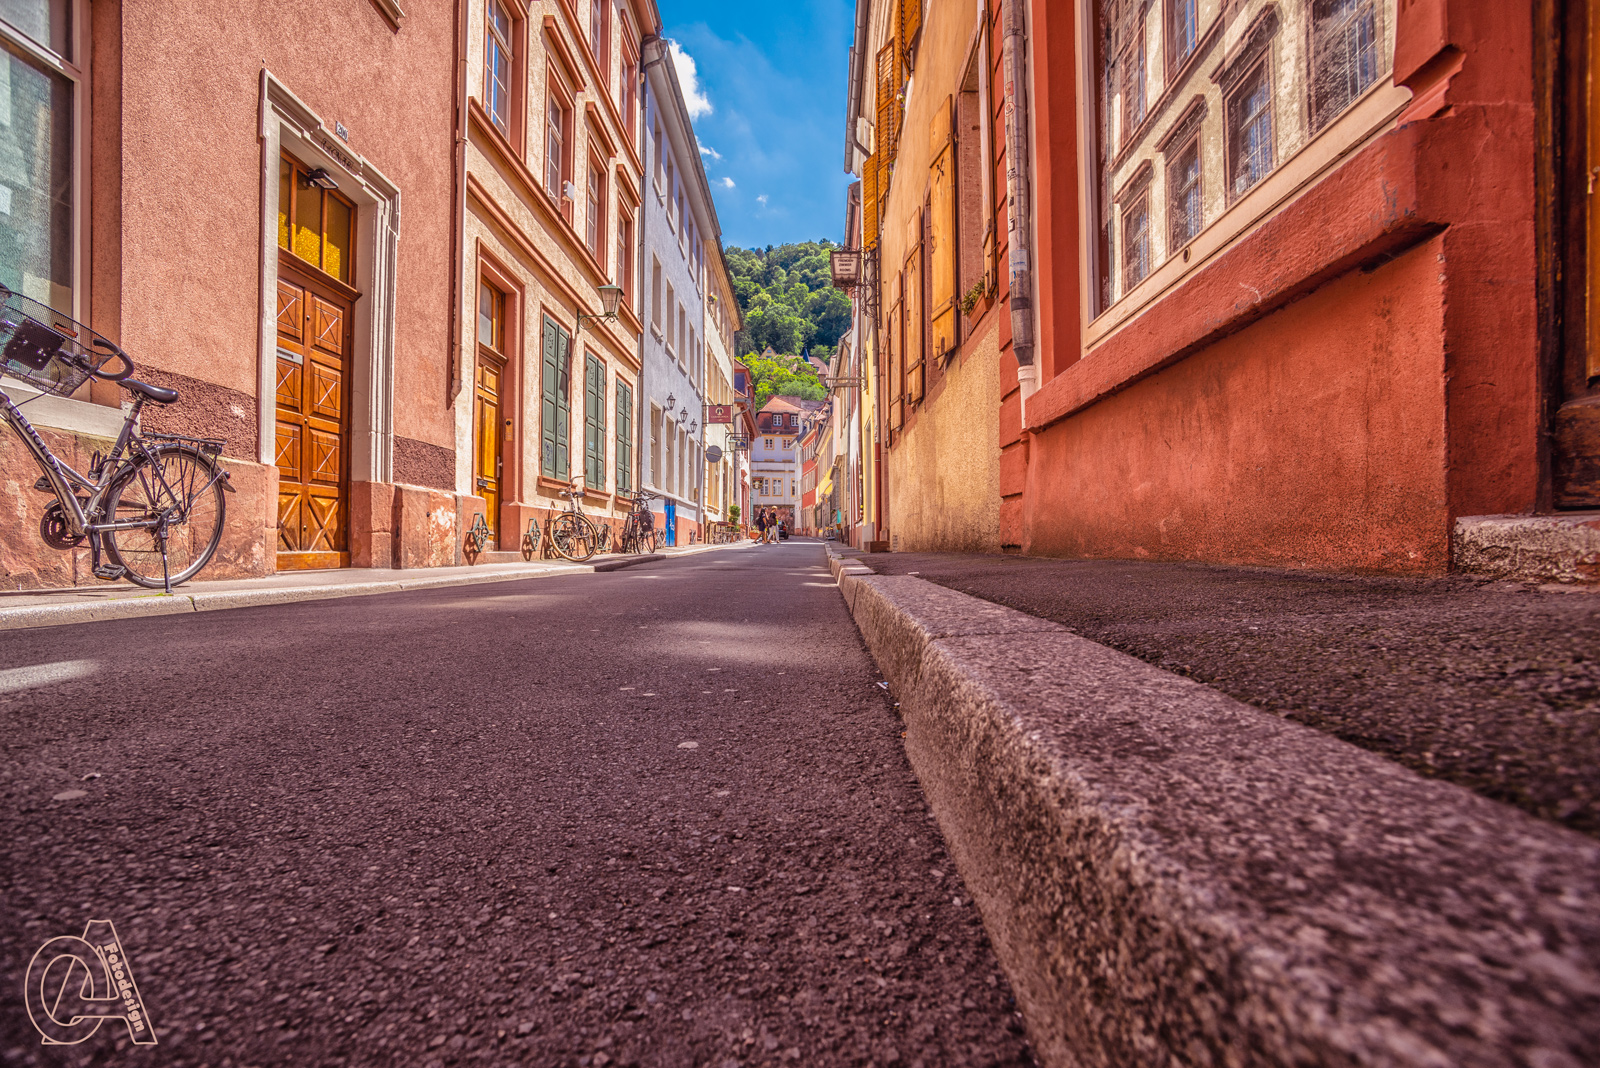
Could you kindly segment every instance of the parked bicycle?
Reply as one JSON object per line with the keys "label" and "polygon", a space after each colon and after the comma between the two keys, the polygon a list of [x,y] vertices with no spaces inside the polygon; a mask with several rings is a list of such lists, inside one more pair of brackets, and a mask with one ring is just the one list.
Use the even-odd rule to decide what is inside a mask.
{"label": "parked bicycle", "polygon": [[572,562],[586,562],[598,552],[602,543],[601,528],[581,512],[579,503],[583,495],[574,480],[570,489],[561,491],[559,495],[569,502],[566,509],[553,512],[545,521],[542,527],[537,519],[530,520],[529,528],[522,540],[521,548],[524,559],[531,560],[542,553],[547,557],[551,551]]}
{"label": "parked bicycle", "polygon": [[659,498],[656,494],[641,490],[632,497],[630,511],[625,521],[619,540],[620,551],[633,554],[656,552],[660,537],[655,527],[655,515],[648,502]]}
{"label": "parked bicycle", "polygon": [[88,541],[93,575],[110,581],[125,577],[140,586],[166,590],[193,577],[209,562],[221,541],[226,509],[223,491],[233,492],[228,473],[218,463],[225,441],[142,431],[139,416],[145,404],[171,405],[179,399],[178,391],[131,379],[134,363],[117,345],[42,303],[0,286],[0,372],[46,394],[69,396],[91,378],[116,383],[132,396],[119,434],[108,456],[95,453],[85,475],[58,458],[21,411],[21,405],[0,388],[0,418],[19,435],[43,473],[33,488],[56,496],[41,519],[41,537],[49,547],[68,551]]}

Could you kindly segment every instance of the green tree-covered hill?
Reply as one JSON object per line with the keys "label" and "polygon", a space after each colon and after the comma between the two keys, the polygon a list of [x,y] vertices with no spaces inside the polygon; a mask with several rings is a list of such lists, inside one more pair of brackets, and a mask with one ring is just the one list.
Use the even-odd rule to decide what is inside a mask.
{"label": "green tree-covered hill", "polygon": [[743,321],[738,343],[737,357],[764,352],[769,345],[780,356],[800,356],[803,351],[827,359],[850,323],[851,301],[844,293],[832,287],[828,253],[839,246],[827,240],[780,245],[759,249],[726,248],[725,254]]}

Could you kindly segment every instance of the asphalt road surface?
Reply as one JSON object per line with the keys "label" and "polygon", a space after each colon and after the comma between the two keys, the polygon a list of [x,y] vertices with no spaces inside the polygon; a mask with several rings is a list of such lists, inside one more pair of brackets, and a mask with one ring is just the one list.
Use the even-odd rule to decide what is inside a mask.
{"label": "asphalt road surface", "polygon": [[[903,754],[898,721],[813,541],[728,549],[618,572],[16,632],[0,637],[0,793],[0,1062],[10,1065],[716,1065],[991,1065],[1032,1063],[1012,999]],[[136,1050],[118,1019],[75,1046],[43,1047],[24,1005],[24,977],[36,950],[55,936],[82,935],[88,920],[113,922],[160,1045]],[[71,996],[66,959],[38,984]]]}

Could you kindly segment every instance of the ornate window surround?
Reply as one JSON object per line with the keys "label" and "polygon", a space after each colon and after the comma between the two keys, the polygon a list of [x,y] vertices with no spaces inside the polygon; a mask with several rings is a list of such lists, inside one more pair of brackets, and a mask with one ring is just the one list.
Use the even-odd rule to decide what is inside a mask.
{"label": "ornate window surround", "polygon": [[363,296],[355,305],[352,399],[350,478],[354,481],[393,482],[394,352],[397,253],[401,213],[401,190],[375,167],[334,135],[314,112],[267,69],[261,69],[259,135],[262,144],[260,262],[261,291],[258,370],[259,463],[275,465],[276,336],[278,161],[283,150],[311,166],[323,168],[357,207],[358,256],[353,282]]}
{"label": "ornate window surround", "polygon": [[[1090,239],[1081,240],[1079,246],[1081,351],[1090,356],[1099,345],[1156,306],[1191,275],[1246,238],[1332,172],[1351,155],[1392,127],[1411,99],[1410,91],[1393,83],[1392,61],[1386,61],[1389,69],[1308,140],[1276,160],[1274,169],[1261,181],[1236,198],[1187,245],[1191,258],[1168,255],[1153,263],[1151,273],[1131,291],[1122,294],[1102,309],[1095,306],[1101,254]],[[1080,144],[1090,148],[1096,144],[1098,80],[1094,48],[1097,0],[1074,0],[1077,18],[1076,54],[1079,93],[1078,130]],[[1208,82],[1214,88],[1199,91],[1213,96],[1217,85],[1206,73],[1189,80],[1199,64],[1208,64],[1218,25],[1215,21],[1201,29],[1199,46],[1182,63],[1169,91],[1191,93]],[[1078,153],[1080,213],[1083,219],[1098,219],[1102,210],[1097,149]],[[1393,48],[1393,20],[1385,20],[1386,48]],[[1236,41],[1227,59],[1237,60],[1245,51]],[[1187,106],[1178,117],[1178,124],[1188,125],[1192,117]],[[1230,14],[1249,1],[1237,0],[1224,6]],[[1153,105],[1146,122],[1156,121],[1156,109]],[[1125,154],[1118,145],[1119,164]],[[1166,143],[1165,131],[1156,140]]]}

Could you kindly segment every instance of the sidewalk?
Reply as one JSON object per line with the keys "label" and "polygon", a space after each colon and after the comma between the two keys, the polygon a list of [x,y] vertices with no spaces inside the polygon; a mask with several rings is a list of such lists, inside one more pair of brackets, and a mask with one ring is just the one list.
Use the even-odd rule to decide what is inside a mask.
{"label": "sidewalk", "polygon": [[911,575],[1063,625],[1079,635],[1218,689],[1230,697],[1380,754],[1431,778],[1443,779],[1589,834],[1600,836],[1600,589],[1538,586],[1468,577],[1408,578],[1137,561],[1082,561],[988,555],[895,553],[864,556],[859,562],[882,574]]}
{"label": "sidewalk", "polygon": [[609,571],[682,556],[739,546],[701,544],[640,555],[609,554],[583,564],[554,561],[488,563],[472,566],[420,569],[344,569],[280,573],[266,578],[235,580],[196,580],[175,588],[172,597],[122,582],[83,587],[0,593],[0,631],[15,629],[148,616],[198,612],[304,601],[518,580],[553,575]]}
{"label": "sidewalk", "polygon": [[[1600,596],[1532,593],[1527,587],[1462,580],[1399,580],[1204,566],[918,554],[843,556],[829,547],[839,588],[902,713],[906,751],[1018,998],[1042,1065],[1228,1064],[1562,1066],[1600,1063],[1600,843],[1571,827],[1592,829]],[[1544,819],[1395,762],[1402,758],[1516,788]],[[1367,750],[1337,739],[1333,728],[1362,736]],[[1537,794],[1545,774],[1557,779],[1549,797]]]}

